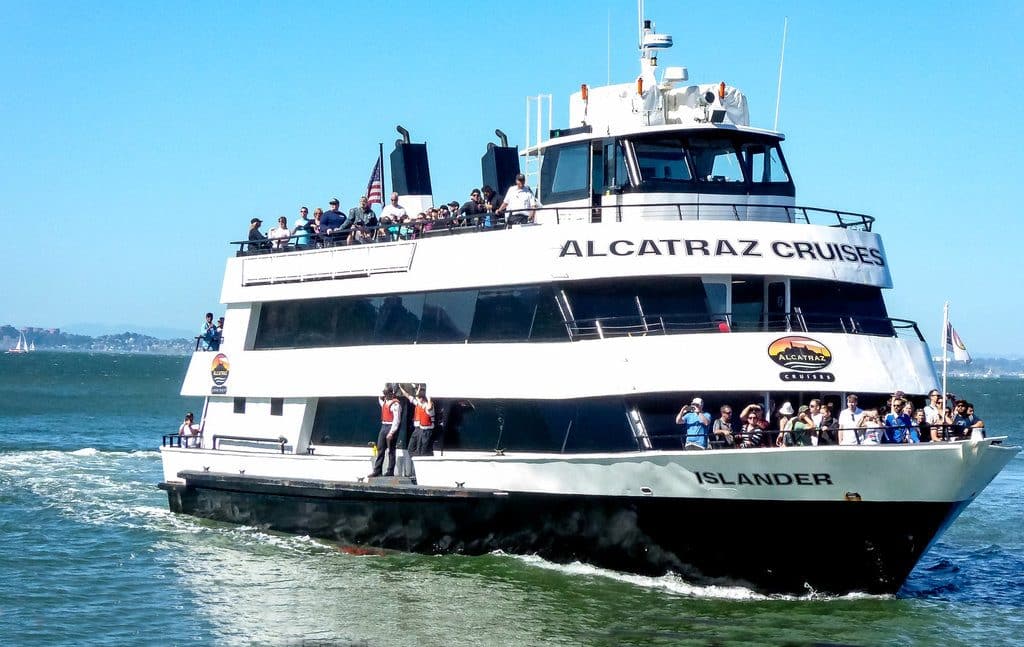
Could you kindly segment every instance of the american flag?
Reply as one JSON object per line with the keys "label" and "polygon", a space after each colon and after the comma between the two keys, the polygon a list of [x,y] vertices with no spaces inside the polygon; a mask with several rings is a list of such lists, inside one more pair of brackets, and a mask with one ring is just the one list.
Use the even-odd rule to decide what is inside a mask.
{"label": "american flag", "polygon": [[367,200],[370,205],[377,204],[383,204],[382,164],[382,157],[379,156],[371,174],[366,192]]}

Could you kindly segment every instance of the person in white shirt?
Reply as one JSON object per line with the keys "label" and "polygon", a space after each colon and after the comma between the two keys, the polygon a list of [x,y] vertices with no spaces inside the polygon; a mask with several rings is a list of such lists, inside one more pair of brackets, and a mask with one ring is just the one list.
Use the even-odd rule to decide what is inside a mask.
{"label": "person in white shirt", "polygon": [[380,219],[388,218],[393,222],[401,222],[402,220],[407,214],[406,210],[398,204],[399,196],[398,192],[392,192],[390,198],[390,203],[382,208]]}
{"label": "person in white shirt", "polygon": [[839,420],[839,445],[854,445],[858,444],[856,431],[863,415],[863,410],[858,407],[858,396],[850,393],[847,397],[847,407],[840,413]]}
{"label": "person in white shirt", "polygon": [[509,187],[501,204],[495,212],[500,215],[507,212],[506,225],[521,224],[534,221],[535,209],[538,205],[537,201],[531,189],[525,185],[525,176],[520,173],[515,177],[515,185]]}
{"label": "person in white shirt", "polygon": [[288,241],[291,236],[291,231],[287,224],[287,219],[282,215],[278,220],[278,226],[271,229],[268,233],[268,237],[273,245],[274,249],[286,249],[288,246]]}
{"label": "person in white shirt", "polygon": [[194,423],[194,413],[190,411],[185,414],[183,422],[179,427],[178,435],[182,438],[181,442],[183,447],[198,447],[199,443],[200,427]]}
{"label": "person in white shirt", "polygon": [[877,409],[870,409],[862,413],[858,426],[863,429],[861,444],[866,445],[877,445],[882,443],[882,436],[884,428]]}

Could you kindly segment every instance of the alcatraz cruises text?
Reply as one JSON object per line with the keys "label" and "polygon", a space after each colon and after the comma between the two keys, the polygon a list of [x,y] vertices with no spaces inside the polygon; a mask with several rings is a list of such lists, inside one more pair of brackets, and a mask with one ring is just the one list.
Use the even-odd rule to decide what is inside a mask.
{"label": "alcatraz cruises text", "polygon": [[646,256],[723,256],[763,258],[766,253],[777,258],[819,261],[838,261],[885,267],[885,260],[879,248],[845,243],[779,240],[764,244],[761,240],[737,239],[669,239],[615,240],[611,242],[569,239],[562,244],[559,257]]}

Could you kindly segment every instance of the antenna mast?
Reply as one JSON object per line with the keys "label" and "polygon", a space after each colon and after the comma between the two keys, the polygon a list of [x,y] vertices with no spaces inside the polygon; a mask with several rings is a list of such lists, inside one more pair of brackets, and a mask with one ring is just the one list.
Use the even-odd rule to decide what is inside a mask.
{"label": "antenna mast", "polygon": [[784,32],[782,42],[782,47],[780,56],[779,73],[778,77],[777,94],[775,117],[773,128],[774,131],[778,131],[779,107],[780,105],[784,58],[788,28],[788,15],[784,22]]}
{"label": "antenna mast", "polygon": [[644,5],[643,0],[638,0],[638,49],[642,49],[643,45],[644,22]]}

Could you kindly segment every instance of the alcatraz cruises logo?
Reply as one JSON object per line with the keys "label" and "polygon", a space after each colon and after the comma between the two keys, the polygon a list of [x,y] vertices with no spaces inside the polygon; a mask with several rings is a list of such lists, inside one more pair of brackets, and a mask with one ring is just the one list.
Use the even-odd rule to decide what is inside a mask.
{"label": "alcatraz cruises logo", "polygon": [[768,355],[776,363],[791,371],[779,373],[780,380],[786,381],[818,381],[833,382],[835,378],[834,374],[820,371],[831,363],[832,355],[829,349],[822,343],[810,338],[799,336],[788,336],[774,341],[768,346]]}
{"label": "alcatraz cruises logo", "polygon": [[226,388],[224,385],[229,376],[229,362],[227,356],[222,353],[218,353],[214,358],[211,369],[211,378],[215,385],[211,389],[211,393],[215,395],[221,395],[226,393]]}

